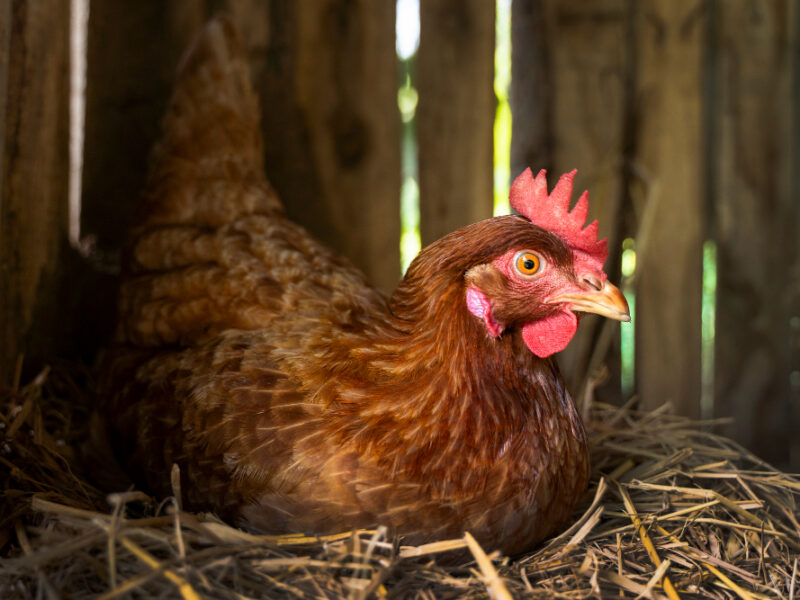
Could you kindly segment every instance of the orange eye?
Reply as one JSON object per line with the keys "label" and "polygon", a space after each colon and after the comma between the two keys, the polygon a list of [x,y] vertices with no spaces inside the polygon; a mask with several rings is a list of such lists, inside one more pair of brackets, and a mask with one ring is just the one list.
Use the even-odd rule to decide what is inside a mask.
{"label": "orange eye", "polygon": [[538,255],[530,251],[522,251],[515,256],[514,263],[517,270],[521,275],[528,277],[535,275],[539,271],[541,264],[541,260]]}

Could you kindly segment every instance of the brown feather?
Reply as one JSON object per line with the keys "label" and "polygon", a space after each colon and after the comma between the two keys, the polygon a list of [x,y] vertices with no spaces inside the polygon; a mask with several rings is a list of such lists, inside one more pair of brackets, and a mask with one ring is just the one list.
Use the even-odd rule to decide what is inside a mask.
{"label": "brown feather", "polygon": [[[588,463],[584,428],[552,360],[536,358],[524,345],[516,323],[548,312],[484,265],[513,247],[536,248],[561,269],[571,270],[571,255],[560,239],[516,216],[492,219],[466,227],[434,243],[420,254],[389,301],[366,283],[362,274],[283,216],[279,202],[263,175],[257,104],[248,79],[244,56],[227,21],[218,18],[208,26],[183,63],[133,235],[121,289],[119,329],[103,375],[104,409],[117,455],[128,472],[162,496],[170,493],[170,465],[180,465],[186,506],[214,510],[229,519],[273,532],[298,531],[321,533],[385,524],[414,543],[471,532],[488,547],[517,553],[553,533],[563,523],[588,480]],[[468,312],[465,301],[466,286],[477,278],[491,290],[510,326],[498,339],[488,337],[481,321]]]}

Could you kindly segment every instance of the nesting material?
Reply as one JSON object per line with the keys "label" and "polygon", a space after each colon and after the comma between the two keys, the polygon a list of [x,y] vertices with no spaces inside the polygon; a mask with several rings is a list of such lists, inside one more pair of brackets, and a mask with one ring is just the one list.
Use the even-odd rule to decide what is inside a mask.
{"label": "nesting material", "polygon": [[728,439],[709,432],[712,425],[670,415],[667,407],[648,413],[598,403],[586,408],[593,469],[592,481],[571,528],[528,555],[509,559],[480,546],[471,536],[414,547],[388,537],[384,528],[323,537],[258,535],[226,525],[212,515],[183,512],[178,488],[172,498],[157,500],[135,490],[105,497],[80,473],[78,457],[88,432],[91,383],[86,372],[73,368],[45,370],[27,386],[0,390],[0,474],[4,489],[0,506],[0,598],[258,598],[262,597],[315,598],[463,598],[491,596],[498,599],[611,597],[646,598],[800,598],[800,480],[770,467]]}

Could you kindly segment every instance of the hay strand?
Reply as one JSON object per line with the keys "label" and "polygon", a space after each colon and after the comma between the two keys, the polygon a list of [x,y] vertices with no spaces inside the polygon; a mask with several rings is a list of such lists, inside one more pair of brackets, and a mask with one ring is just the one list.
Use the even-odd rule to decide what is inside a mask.
{"label": "hay strand", "polygon": [[491,596],[500,600],[514,600],[499,575],[492,562],[480,545],[469,532],[465,532],[464,537],[468,547],[474,557],[479,568],[483,576],[483,580],[489,591]]}
{"label": "hay strand", "polygon": [[[618,490],[627,511],[632,521],[637,533],[643,544],[650,559],[657,568],[655,573],[646,587],[648,596],[655,581],[659,581],[662,585],[670,600],[680,600],[680,598],[666,573],[668,567],[662,568],[663,564],[654,545],[642,523],[638,515],[634,505],[627,490],[618,484]],[[673,463],[670,459],[669,463]]]}

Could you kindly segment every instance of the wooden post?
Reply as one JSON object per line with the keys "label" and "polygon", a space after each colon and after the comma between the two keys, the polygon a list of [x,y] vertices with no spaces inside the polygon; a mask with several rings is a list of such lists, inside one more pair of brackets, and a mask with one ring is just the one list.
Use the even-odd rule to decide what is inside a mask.
{"label": "wooden post", "polygon": [[670,400],[678,413],[699,416],[701,352],[701,283],[704,224],[703,195],[706,163],[703,148],[703,51],[707,18],[702,1],[644,0],[636,3],[637,64],[636,115],[638,123],[635,158],[640,175],[640,185],[634,186],[636,200],[643,216],[637,243],[638,257],[636,368],[638,390],[643,408],[652,408]]}
{"label": "wooden post", "polygon": [[495,109],[495,99],[493,90],[494,56],[494,3],[486,0],[421,0],[421,33],[418,60],[419,107],[417,113],[419,160],[421,235],[423,246],[462,226],[491,216],[493,201],[493,154],[492,137]]}
{"label": "wooden post", "polygon": [[2,95],[0,121],[0,158],[0,269],[0,381],[7,383],[13,372],[17,355],[24,352],[29,358],[36,359],[55,351],[60,340],[58,323],[64,300],[58,285],[67,237],[69,62],[69,3],[58,0],[14,1],[2,0],[0,4],[0,91]]}
{"label": "wooden post", "polygon": [[790,382],[791,364],[790,322],[798,291],[791,286],[793,261],[799,249],[796,225],[798,216],[797,195],[792,173],[792,122],[797,114],[792,80],[796,75],[797,32],[795,28],[795,4],[772,0],[716,2],[717,38],[715,42],[717,60],[716,89],[712,114],[716,120],[715,167],[718,183],[715,194],[718,271],[714,416],[733,416],[734,424],[723,431],[767,460],[788,468],[790,447],[800,426],[793,413]]}
{"label": "wooden post", "polygon": [[555,136],[553,119],[555,91],[552,67],[552,23],[548,16],[551,11],[545,9],[545,0],[513,0],[511,20],[512,34],[512,72],[510,96],[512,115],[512,129],[510,167],[512,179],[529,167],[536,172],[540,169],[552,170]]}
{"label": "wooden post", "polygon": [[[12,12],[12,0],[0,0],[0,182],[5,182],[5,172],[7,167],[4,160],[6,147],[6,128],[7,114],[6,110],[10,93],[8,84],[10,56],[11,52]],[[0,201],[5,205],[3,188],[0,186]],[[0,274],[5,272],[4,264],[0,264]],[[2,220],[0,220],[0,228],[2,225]],[[2,219],[2,213],[0,213],[0,219]]]}
{"label": "wooden post", "polygon": [[[610,253],[605,269],[617,284],[619,276],[620,230],[623,223],[625,144],[629,127],[628,112],[631,107],[628,88],[630,53],[628,34],[631,19],[628,0],[514,0],[512,20],[513,49],[512,110],[513,116],[512,159],[515,174],[529,165],[535,172],[548,167],[551,187],[560,174],[575,168],[579,169],[575,184],[575,197],[586,188],[590,191],[590,220],[599,219],[601,236],[608,238]],[[604,363],[611,365],[615,375],[605,392],[619,398],[619,343],[618,325],[610,324],[613,329],[603,340],[602,356],[592,356],[606,321],[593,317],[582,320],[578,334],[559,358],[563,373],[574,392],[585,381],[590,369]]]}
{"label": "wooden post", "polygon": [[[314,166],[321,193],[315,200],[308,191],[297,198],[285,198],[291,214],[360,267],[379,288],[391,293],[400,278],[400,198],[401,170],[400,113],[397,105],[398,67],[394,40],[395,22],[395,2],[324,0],[306,0],[297,7],[297,45],[293,94],[304,120],[302,125],[310,135],[311,154],[301,159]],[[273,121],[271,130],[285,126],[284,122]]]}

